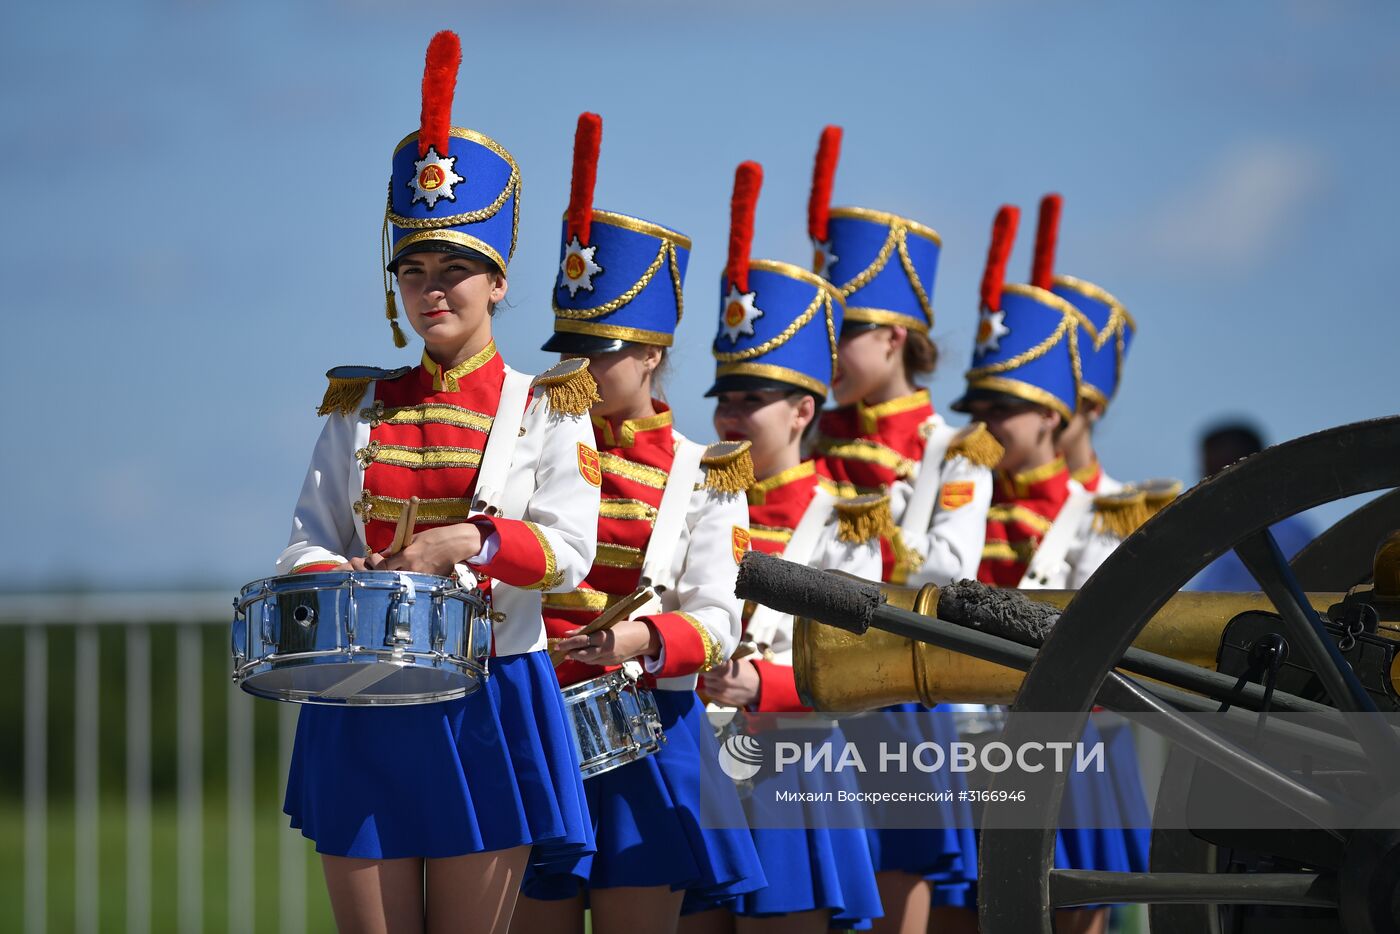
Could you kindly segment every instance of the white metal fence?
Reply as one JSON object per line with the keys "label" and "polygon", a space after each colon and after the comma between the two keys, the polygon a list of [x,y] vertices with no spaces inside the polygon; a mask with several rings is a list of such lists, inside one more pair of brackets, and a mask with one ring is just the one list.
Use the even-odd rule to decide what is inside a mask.
{"label": "white metal fence", "polygon": [[[22,910],[22,931],[32,934],[62,929],[49,918],[51,813],[49,761],[52,745],[71,743],[73,832],[72,921],[76,934],[96,934],[100,927],[144,934],[170,923],[153,925],[153,894],[164,909],[174,902],[173,928],[183,934],[207,929],[254,932],[256,899],[276,899],[276,930],[283,934],[299,934],[307,929],[307,843],[283,821],[277,834],[275,891],[256,892],[254,833],[254,700],[229,683],[225,737],[206,735],[204,701],[210,662],[210,626],[227,627],[233,593],[160,593],[0,595],[0,627],[23,628],[23,901],[0,921],[0,927],[19,929],[15,909]],[[152,678],[173,679],[176,687],[175,880],[153,893],[152,782]],[[101,903],[103,865],[99,838],[102,798],[99,747],[113,742],[125,744],[124,841],[125,910],[114,919]],[[207,743],[227,743],[227,923],[206,916],[206,827],[204,756]],[[55,727],[50,711],[51,636],[64,626],[73,630],[73,724],[71,735]],[[99,632],[115,625],[124,629],[125,691],[103,693]],[[297,715],[295,705],[277,705],[278,793],[287,772]],[[152,671],[152,632],[174,635],[175,671]],[[125,705],[124,735],[100,735],[100,710],[106,700]]]}

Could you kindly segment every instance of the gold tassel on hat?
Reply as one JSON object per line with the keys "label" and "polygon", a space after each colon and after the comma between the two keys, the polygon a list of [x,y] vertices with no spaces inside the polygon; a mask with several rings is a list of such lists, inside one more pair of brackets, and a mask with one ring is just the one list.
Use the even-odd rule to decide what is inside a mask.
{"label": "gold tassel on hat", "polygon": [[1150,516],[1144,492],[1129,488],[1117,493],[1097,496],[1094,501],[1094,528],[1096,532],[1112,535],[1120,539],[1126,538],[1139,528]]}
{"label": "gold tassel on hat", "polygon": [[993,468],[1000,462],[1004,454],[1004,448],[992,435],[983,422],[973,422],[959,431],[946,452],[945,460],[962,457],[977,465]]}
{"label": "gold tassel on hat", "polygon": [[875,493],[836,501],[835,506],[838,528],[838,539],[844,542],[857,544],[875,541],[882,537],[893,536],[897,529],[892,517],[889,495],[884,493]]}
{"label": "gold tassel on hat", "polygon": [[369,377],[343,378],[338,377],[329,377],[328,386],[322,401],[317,410],[317,416],[323,416],[333,414],[348,415],[355,411],[373,378]]}
{"label": "gold tassel on hat", "polygon": [[394,292],[390,288],[386,292],[386,308],[385,313],[391,327],[393,341],[396,347],[403,348],[407,346],[407,340],[397,320],[397,310]]}
{"label": "gold tassel on hat", "polygon": [[706,471],[704,487],[722,493],[739,493],[747,490],[757,483],[750,454],[751,443],[745,440],[736,442],[718,442],[707,447],[701,462]]}
{"label": "gold tassel on hat", "polygon": [[532,385],[544,388],[552,410],[574,416],[580,416],[587,412],[594,403],[602,401],[597,392],[597,383],[588,371],[588,361],[584,358],[573,358],[562,361],[534,379]]}
{"label": "gold tassel on hat", "polygon": [[386,206],[381,237],[381,266],[383,270],[385,294],[385,315],[390,324],[394,345],[399,348],[407,347],[407,340],[397,320],[398,311],[388,269],[389,227],[389,214],[392,204],[392,180]]}

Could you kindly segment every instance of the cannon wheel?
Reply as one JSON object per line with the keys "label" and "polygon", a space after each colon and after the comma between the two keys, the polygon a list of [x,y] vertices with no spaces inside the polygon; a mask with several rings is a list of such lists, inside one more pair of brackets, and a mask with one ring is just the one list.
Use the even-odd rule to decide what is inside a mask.
{"label": "cannon wheel", "polygon": [[[1303,598],[1299,583],[1267,530],[1278,520],[1345,497],[1400,487],[1400,416],[1337,427],[1272,447],[1230,467],[1185,494],[1128,538],[1090,579],[1068,607],[1029,670],[1007,724],[1005,740],[1009,745],[1045,737],[1015,715],[1020,712],[1079,712],[1060,739],[1075,742],[1100,691],[1109,686],[1134,701],[1151,705],[1150,695],[1113,669],[1153,614],[1204,566],[1234,547],[1282,618],[1290,642],[1307,657],[1340,711],[1368,710],[1370,701]],[[1390,885],[1381,864],[1397,854],[1389,843],[1350,847],[1346,872],[1283,872],[1223,874],[1192,872],[1101,873],[1053,869],[1054,846],[1065,774],[1047,769],[1038,773],[994,776],[992,790],[1023,791],[1034,806],[1034,829],[1026,829],[1026,811],[986,809],[980,851],[981,929],[988,934],[1052,933],[1056,908],[1095,903],[1136,903],[1214,906],[1236,904],[1337,907],[1348,933],[1395,931]],[[1400,770],[1400,741],[1379,724],[1354,738],[1380,768]],[[1225,738],[1211,735],[1215,764],[1237,773],[1248,772],[1249,755]],[[1314,791],[1278,773],[1261,776],[1282,797],[1293,794],[1319,801]],[[1184,720],[1167,714],[1159,723],[1191,732]]]}

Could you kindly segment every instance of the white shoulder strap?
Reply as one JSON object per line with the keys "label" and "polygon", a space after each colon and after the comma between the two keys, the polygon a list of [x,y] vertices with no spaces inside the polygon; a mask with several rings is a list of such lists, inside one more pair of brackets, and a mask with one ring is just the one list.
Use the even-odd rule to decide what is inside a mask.
{"label": "white shoulder strap", "polygon": [[901,519],[900,528],[906,537],[919,536],[928,532],[941,485],[942,464],[957,430],[939,419],[934,425],[926,442],[914,488]]}
{"label": "white shoulder strap", "polygon": [[507,369],[503,383],[501,397],[485,447],[477,478],[476,491],[472,506],[473,510],[489,514],[499,513],[501,509],[514,451],[518,439],[533,376]]}
{"label": "white shoulder strap", "polygon": [[640,585],[649,585],[659,592],[673,587],[674,553],[687,515],[689,502],[699,476],[701,460],[706,450],[703,446],[684,438],[678,438],[674,459],[666,482],[643,560]]}
{"label": "white shoulder strap", "polygon": [[1019,585],[1020,589],[1040,589],[1065,580],[1065,561],[1078,533],[1093,507],[1094,496],[1077,483],[1071,482],[1070,494],[1062,506],[1056,518],[1038,546]]}
{"label": "white shoulder strap", "polygon": [[[835,496],[819,488],[801,518],[782,554],[783,559],[795,563],[806,565],[810,563],[821,534],[834,508]],[[756,606],[745,628],[755,641],[767,644],[773,643],[773,635],[790,616],[761,604]]]}

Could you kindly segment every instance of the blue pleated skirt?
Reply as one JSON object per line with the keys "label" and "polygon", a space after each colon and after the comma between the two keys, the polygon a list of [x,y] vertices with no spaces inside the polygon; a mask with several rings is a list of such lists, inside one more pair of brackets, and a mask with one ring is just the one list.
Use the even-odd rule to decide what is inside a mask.
{"label": "blue pleated skirt", "polygon": [[[810,826],[803,828],[751,828],[752,841],[767,879],[767,886],[744,894],[719,889],[706,893],[689,893],[683,904],[682,914],[689,914],[722,907],[742,916],[761,917],[817,910],[830,910],[832,928],[869,928],[871,918],[883,916],[867,834],[863,827]],[[840,732],[819,731],[811,738],[839,746],[843,741]],[[839,779],[807,787],[799,772],[797,790],[830,790]],[[794,732],[792,739],[799,742],[804,735]]]}
{"label": "blue pleated skirt", "polygon": [[[655,754],[596,776],[584,782],[598,852],[526,871],[522,893],[538,899],[567,899],[588,888],[667,886],[703,897],[718,890],[735,894],[754,891],[766,883],[749,830],[742,828],[707,828],[701,825],[702,762],[716,762],[719,750],[700,698],[692,691],[660,690],[653,692],[667,740]],[[741,813],[741,803],[731,784],[707,790],[706,795],[727,795],[733,814]]]}
{"label": "blue pleated skirt", "polygon": [[[938,813],[930,816],[930,828],[881,828],[881,807],[874,804],[869,810],[871,827],[867,832],[872,861],[877,871],[902,871],[926,877],[935,882],[965,882],[976,877],[975,831],[970,804],[955,799],[968,788],[964,774],[943,769],[929,776],[933,789],[938,792],[951,792],[952,801],[940,803]],[[887,721],[903,734],[892,742],[904,741],[913,746],[923,742],[934,742],[945,748],[960,737],[953,714],[941,705],[932,709],[914,702],[884,708],[881,713],[898,713]]]}
{"label": "blue pleated skirt", "polygon": [[1101,730],[1093,721],[1086,725],[1082,742],[1087,746],[1102,740],[1104,744],[1105,772],[1070,771],[1067,776],[1055,857],[1056,868],[1144,872],[1148,870],[1151,818],[1147,810],[1134,739],[1126,722],[1113,722]]}
{"label": "blue pleated skirt", "polygon": [[283,809],[322,854],[373,859],[412,857],[441,858],[532,844],[531,863],[544,868],[591,853],[594,843],[576,751],[555,674],[545,651],[491,659],[486,685],[468,697],[439,703],[389,707],[303,707],[299,719]]}

